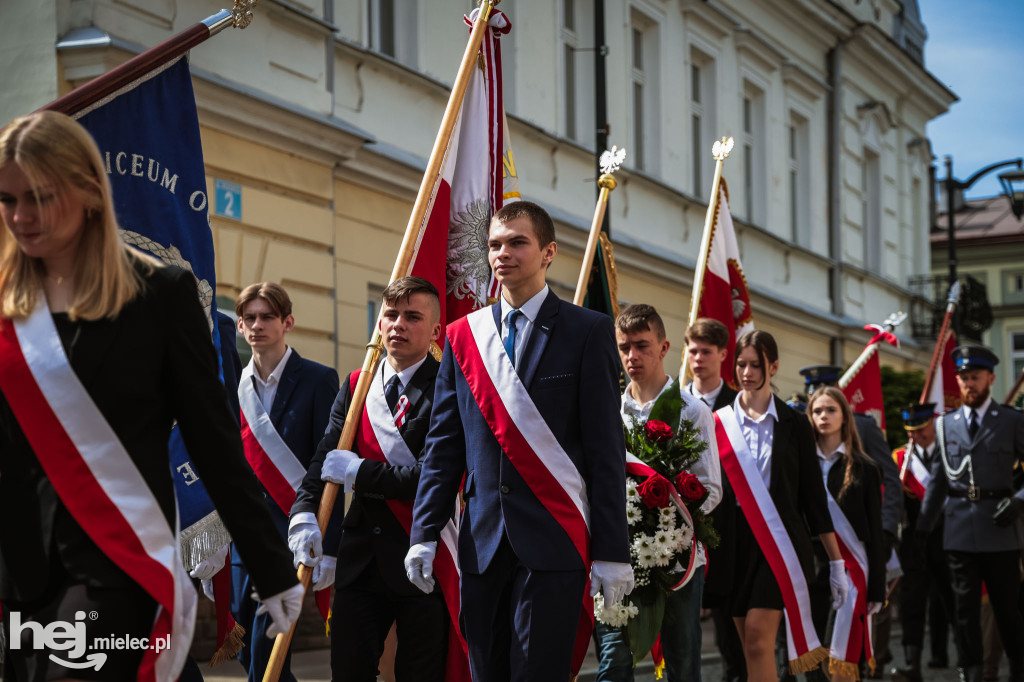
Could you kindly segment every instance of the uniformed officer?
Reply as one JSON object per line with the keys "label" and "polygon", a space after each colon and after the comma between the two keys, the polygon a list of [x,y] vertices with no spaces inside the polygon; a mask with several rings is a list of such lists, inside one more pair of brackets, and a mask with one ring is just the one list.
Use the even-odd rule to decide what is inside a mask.
{"label": "uniformed officer", "polygon": [[[895,670],[892,679],[896,682],[922,682],[921,665],[926,610],[929,617],[932,659],[928,667],[945,667],[948,663],[946,651],[947,625],[952,620],[952,597],[945,555],[942,548],[942,520],[928,535],[925,545],[906,542],[901,548],[900,557],[904,572],[899,610],[902,627],[902,641],[906,666]],[[918,522],[924,489],[928,484],[931,465],[937,460],[934,414],[935,403],[910,404],[901,410],[908,441],[906,445],[893,451],[893,458],[900,472],[904,495],[904,532],[912,532]]]}
{"label": "uniformed officer", "polygon": [[944,547],[950,569],[955,607],[955,628],[960,679],[965,682],[981,682],[983,653],[980,613],[982,581],[987,587],[997,626],[1010,662],[1010,682],[1024,682],[1024,619],[1018,607],[1019,590],[1019,551],[1022,546],[1024,490],[1014,493],[1011,486],[1014,462],[1024,460],[1024,414],[993,401],[990,392],[998,358],[986,347],[969,345],[956,347],[952,353],[964,407],[939,418],[936,427],[939,457],[934,463],[913,542],[924,543],[944,507]]}

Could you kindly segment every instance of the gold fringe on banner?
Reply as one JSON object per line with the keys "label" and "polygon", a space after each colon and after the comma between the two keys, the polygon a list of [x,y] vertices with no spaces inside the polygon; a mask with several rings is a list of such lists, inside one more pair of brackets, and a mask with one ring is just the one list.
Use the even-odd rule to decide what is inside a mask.
{"label": "gold fringe on banner", "polygon": [[830,657],[828,666],[830,675],[840,675],[848,678],[852,677],[853,679],[860,680],[859,666],[855,663]]}
{"label": "gold fringe on banner", "polygon": [[796,674],[807,673],[820,665],[820,663],[829,657],[829,650],[824,647],[818,647],[789,662],[789,666],[791,674]]}
{"label": "gold fringe on banner", "polygon": [[246,632],[243,626],[236,622],[234,626],[227,635],[223,644],[214,654],[209,662],[211,668],[217,666],[226,661],[235,659],[243,646],[243,638]]}

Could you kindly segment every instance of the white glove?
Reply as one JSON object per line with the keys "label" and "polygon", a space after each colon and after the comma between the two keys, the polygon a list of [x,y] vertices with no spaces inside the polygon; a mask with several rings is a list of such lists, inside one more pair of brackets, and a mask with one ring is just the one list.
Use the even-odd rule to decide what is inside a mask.
{"label": "white glove", "polygon": [[631,565],[627,563],[600,561],[594,561],[591,570],[591,584],[590,595],[595,596],[602,591],[606,607],[620,603],[624,597],[631,592],[634,586],[634,577]]}
{"label": "white glove", "polygon": [[300,512],[292,517],[289,524],[288,537],[288,545],[293,554],[293,565],[297,568],[300,563],[310,567],[315,567],[320,561],[323,554],[321,533],[315,517],[311,512]]}
{"label": "white glove", "polygon": [[230,544],[217,550],[209,557],[197,565],[189,574],[193,578],[203,581],[212,579],[216,573],[225,567]]}
{"label": "white glove", "polygon": [[212,579],[202,579],[201,582],[202,589],[204,594],[211,602],[215,602],[214,587]]}
{"label": "white glove", "polygon": [[312,579],[312,584],[314,591],[319,591],[330,588],[333,584],[335,580],[336,566],[337,558],[325,554],[322,559],[313,570]]}
{"label": "white glove", "polygon": [[327,453],[321,469],[321,479],[343,486],[345,491],[351,493],[354,487],[355,477],[362,460],[355,452],[344,450],[333,450]]}
{"label": "white glove", "polygon": [[868,602],[867,607],[867,615],[871,616],[875,615],[880,612],[883,606],[883,602]]}
{"label": "white glove", "polygon": [[845,603],[849,590],[849,582],[846,574],[845,561],[841,560],[829,561],[830,571],[830,584],[832,600],[832,610],[838,610]]}
{"label": "white glove", "polygon": [[407,577],[415,586],[425,593],[431,593],[435,583],[433,575],[433,563],[436,553],[437,541],[414,544],[409,550],[404,561]]}
{"label": "white glove", "polygon": [[298,618],[301,608],[305,590],[301,584],[297,584],[264,600],[260,600],[257,594],[253,592],[252,599],[261,603],[255,614],[260,615],[267,613],[271,616],[272,623],[266,630],[266,637],[273,639],[279,634],[287,632]]}

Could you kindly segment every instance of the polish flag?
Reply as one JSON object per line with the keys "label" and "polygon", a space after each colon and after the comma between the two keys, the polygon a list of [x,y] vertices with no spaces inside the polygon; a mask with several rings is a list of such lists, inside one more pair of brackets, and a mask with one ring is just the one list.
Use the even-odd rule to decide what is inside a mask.
{"label": "polish flag", "polygon": [[854,375],[842,390],[853,412],[867,414],[875,419],[882,431],[886,429],[884,404],[882,395],[880,365],[878,353],[874,352],[856,375]]}
{"label": "polish flag", "polygon": [[[435,183],[408,274],[424,277],[436,285],[441,293],[441,339],[445,338],[445,325],[495,301],[500,287],[491,273],[487,258],[487,239],[491,216],[507,202],[520,199],[514,159],[509,142],[508,126],[502,99],[500,36],[508,33],[512,26],[504,13],[495,10],[487,21],[491,29],[481,45],[479,67],[474,70],[438,177]],[[471,27],[479,9],[464,19]]]}
{"label": "polish flag", "polygon": [[733,350],[737,338],[746,332],[754,329],[748,289],[740,260],[740,255],[734,227],[728,203],[728,189],[724,178],[722,178],[718,205],[713,225],[706,267],[698,310],[698,316],[713,318],[725,324],[730,334],[727,354],[721,368],[722,378],[734,388],[736,384],[733,374]]}
{"label": "polish flag", "polygon": [[932,381],[928,401],[935,403],[935,414],[940,415],[961,406],[961,395],[956,379],[956,373],[951,354],[957,344],[954,332],[950,332],[948,336]]}

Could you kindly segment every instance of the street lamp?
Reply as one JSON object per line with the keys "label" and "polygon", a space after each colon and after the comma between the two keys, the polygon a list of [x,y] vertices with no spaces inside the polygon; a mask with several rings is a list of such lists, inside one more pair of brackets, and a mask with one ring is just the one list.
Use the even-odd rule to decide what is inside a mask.
{"label": "street lamp", "polygon": [[1012,211],[1019,221],[1024,213],[1024,170],[1019,169],[1015,171],[1010,171],[1003,173],[998,176],[1006,194],[1010,201]]}
{"label": "street lamp", "polygon": [[976,172],[965,181],[956,180],[952,174],[952,157],[948,154],[945,158],[946,177],[943,181],[946,187],[947,199],[949,280],[951,287],[957,280],[957,265],[955,239],[955,213],[957,192],[961,195],[983,176],[996,169],[1016,164],[1018,171],[1005,173],[1000,176],[1000,181],[1018,219],[1024,212],[1024,170],[1024,159],[1007,160],[990,165]]}

